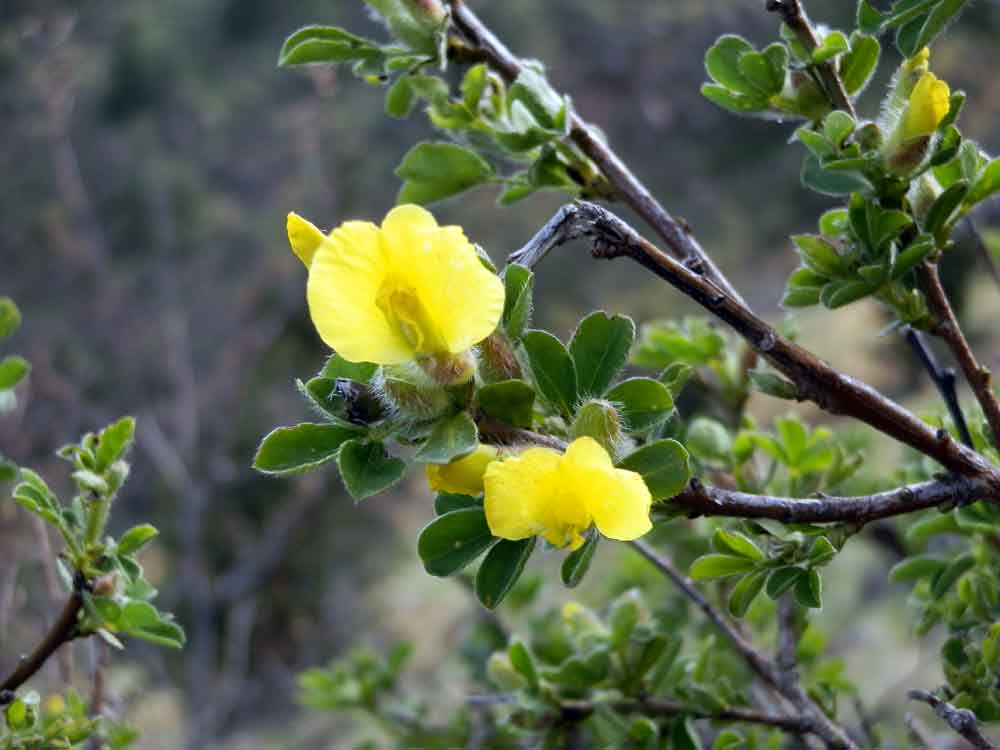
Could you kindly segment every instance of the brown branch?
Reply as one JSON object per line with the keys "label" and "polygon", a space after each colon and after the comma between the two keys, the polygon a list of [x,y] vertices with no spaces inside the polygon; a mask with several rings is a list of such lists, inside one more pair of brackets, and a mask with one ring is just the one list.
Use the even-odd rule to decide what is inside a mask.
{"label": "brown branch", "polygon": [[909,690],[908,697],[912,700],[923,702],[932,707],[939,718],[946,722],[950,728],[967,740],[976,750],[997,750],[997,746],[984,736],[979,728],[975,713],[967,709],[959,709],[929,692],[922,690]]}
{"label": "brown branch", "polygon": [[[600,169],[608,181],[627,204],[662,237],[670,251],[690,269],[705,276],[730,296],[745,305],[743,299],[700,246],[685,223],[678,221],[666,210],[597,133],[594,127],[572,111],[569,117],[569,137]],[[481,21],[461,0],[451,0],[452,23],[467,43],[453,49],[459,56],[484,61],[509,82],[515,80],[521,72],[523,64]]]}
{"label": "brown branch", "polygon": [[857,746],[843,728],[834,723],[809,697],[798,682],[786,680],[779,667],[753,646],[733,622],[709,602],[693,583],[676,568],[670,560],[659,554],[645,542],[637,540],[629,543],[635,549],[678,587],[684,595],[697,605],[702,611],[723,633],[747,662],[752,670],[796,708],[801,725],[809,732],[821,738],[828,747],[840,750],[857,750]]}
{"label": "brown branch", "polygon": [[39,671],[46,662],[62,645],[71,641],[76,637],[76,629],[78,618],[83,606],[83,596],[81,590],[73,590],[59,617],[39,644],[0,685],[0,694],[14,692]]}
{"label": "brown branch", "polygon": [[936,264],[925,262],[918,269],[919,277],[927,298],[928,304],[938,321],[933,333],[945,341],[959,365],[977,400],[988,422],[994,446],[1000,448],[1000,404],[991,386],[992,376],[990,370],[979,364],[964,334],[942,284]]}
{"label": "brown branch", "polygon": [[730,296],[710,280],[692,271],[654,246],[614,214],[593,203],[579,202],[562,208],[528,244],[510,256],[509,260],[531,267],[537,264],[549,250],[572,239],[584,236],[591,237],[593,257],[611,259],[621,257],[631,258],[695,301],[738,333],[776,369],[792,381],[801,395],[829,413],[850,416],[936,460],[952,472],[971,478],[983,479],[991,488],[1000,490],[1000,471],[979,454],[957,442],[944,430],[936,430],[870,386],[836,370],[810,352],[779,335],[777,331],[738,300]]}
{"label": "brown branch", "polygon": [[[819,48],[820,42],[809,20],[804,8],[799,0],[767,0],[766,9],[771,12],[779,13],[805,49],[810,53]],[[834,107],[849,113],[852,117],[856,117],[855,109],[832,60],[815,66],[827,95]]]}

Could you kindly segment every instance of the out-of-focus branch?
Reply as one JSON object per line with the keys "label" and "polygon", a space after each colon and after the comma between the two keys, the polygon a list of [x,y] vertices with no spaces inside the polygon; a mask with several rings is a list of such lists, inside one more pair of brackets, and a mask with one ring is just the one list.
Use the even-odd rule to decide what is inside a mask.
{"label": "out-of-focus branch", "polygon": [[959,365],[966,380],[972,389],[989,425],[994,446],[1000,449],[1000,404],[992,388],[992,376],[989,369],[979,364],[964,334],[942,284],[936,264],[925,262],[918,269],[920,281],[927,297],[928,305],[938,320],[933,332],[945,341]]}
{"label": "out-of-focus branch", "polygon": [[997,746],[984,736],[979,727],[977,719],[974,713],[967,709],[959,709],[929,692],[924,690],[909,690],[908,697],[912,700],[920,701],[927,704],[933,708],[938,717],[947,723],[949,727],[964,738],[977,750],[997,750]]}
{"label": "out-of-focus branch", "polygon": [[[770,12],[779,13],[787,25],[795,34],[799,41],[810,53],[820,47],[820,42],[800,0],[767,0],[765,8]],[[854,106],[832,61],[828,61],[816,66],[823,87],[833,106],[856,117]]]}
{"label": "out-of-focus branch", "polygon": [[[630,207],[647,222],[664,241],[671,252],[693,271],[703,275],[733,298],[745,303],[740,295],[701,247],[685,223],[677,220],[664,208],[602,138],[598,136],[593,126],[571,111],[569,124],[570,138],[601,170],[605,177]],[[467,57],[485,62],[508,81],[516,80],[524,65],[482,22],[461,0],[451,0],[452,22],[466,43],[458,49],[464,50]]]}
{"label": "out-of-focus branch", "polygon": [[794,706],[802,731],[814,734],[823,740],[828,748],[840,750],[857,750],[857,746],[844,729],[832,721],[812,700],[802,688],[797,679],[787,680],[781,669],[754,646],[731,620],[707,600],[690,579],[683,575],[670,560],[658,553],[643,541],[634,541],[629,544],[662,573],[716,625],[757,675]]}
{"label": "out-of-focus branch", "polygon": [[783,337],[770,325],[714,283],[659,250],[613,213],[593,203],[579,202],[562,208],[528,244],[510,256],[509,260],[532,268],[552,249],[572,239],[585,236],[591,239],[593,257],[610,259],[624,257],[634,260],[699,304],[738,333],[776,369],[792,381],[802,398],[810,400],[829,413],[850,416],[936,460],[952,472],[971,478],[983,479],[991,488],[1000,489],[1000,471],[982,456],[957,442],[944,430],[936,430],[870,386],[838,371],[812,353]]}
{"label": "out-of-focus branch", "polygon": [[906,327],[904,336],[930,376],[943,400],[964,444],[969,447],[973,447],[972,438],[958,399],[956,384],[956,374],[952,368],[941,368],[921,333],[910,327]]}

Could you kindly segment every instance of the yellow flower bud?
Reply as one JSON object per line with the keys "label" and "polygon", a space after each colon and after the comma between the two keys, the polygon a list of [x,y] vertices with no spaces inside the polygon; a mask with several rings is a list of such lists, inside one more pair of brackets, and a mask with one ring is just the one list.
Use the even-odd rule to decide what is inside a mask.
{"label": "yellow flower bud", "polygon": [[583,533],[593,525],[606,537],[623,541],[639,538],[651,529],[650,517],[651,494],[638,473],[615,468],[606,450],[592,438],[584,437],[574,441],[563,455],[547,448],[530,448],[518,456],[491,463],[487,468],[484,479],[485,497],[484,506],[488,524],[494,536],[518,541],[539,534],[555,546],[577,549],[584,541]]}
{"label": "yellow flower bud", "polygon": [[473,246],[458,226],[439,226],[431,214],[416,205],[402,205],[390,211],[380,227],[368,222],[352,221],[344,223],[325,236],[313,225],[294,214],[288,216],[288,232],[293,251],[309,268],[307,294],[311,317],[321,338],[347,361],[398,364],[429,356],[461,354],[487,337],[497,327],[504,305],[504,286],[498,277],[483,266]]}
{"label": "yellow flower bud", "polygon": [[928,71],[921,76],[910,95],[902,126],[902,137],[904,142],[932,134],[947,114],[950,107],[950,89],[947,83],[939,79],[932,73]]}
{"label": "yellow flower bud", "polygon": [[484,489],[484,475],[490,463],[497,459],[499,450],[493,445],[479,445],[472,453],[444,465],[431,464],[426,467],[426,475],[431,489],[436,492],[444,492],[475,496],[481,494]]}

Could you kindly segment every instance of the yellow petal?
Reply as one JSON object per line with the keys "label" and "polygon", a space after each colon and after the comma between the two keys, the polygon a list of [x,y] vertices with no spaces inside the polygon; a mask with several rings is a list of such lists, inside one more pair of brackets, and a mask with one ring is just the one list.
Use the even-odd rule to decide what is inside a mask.
{"label": "yellow petal", "polygon": [[950,89],[947,83],[939,79],[932,72],[926,72],[919,79],[910,96],[903,127],[903,139],[908,140],[932,134],[950,109]]}
{"label": "yellow petal", "polygon": [[426,473],[431,489],[436,492],[444,492],[475,496],[484,491],[484,474],[489,464],[497,459],[498,452],[496,446],[480,445],[472,453],[445,465],[432,464],[427,466]]}
{"label": "yellow petal", "polygon": [[291,211],[287,218],[287,233],[290,244],[294,252],[308,269],[316,252],[323,243],[326,237],[315,225]]}
{"label": "yellow petal", "polygon": [[377,226],[367,222],[350,221],[343,224],[332,232],[313,257],[308,280],[307,296],[311,317],[323,341],[344,358],[353,362],[364,361],[382,364],[399,364],[415,358],[415,351],[402,335],[391,325],[377,304],[378,294],[385,281],[388,268],[385,250]]}
{"label": "yellow petal", "polygon": [[516,541],[544,532],[547,501],[555,493],[560,456],[553,451],[542,448],[532,448],[515,457],[489,463],[484,476],[484,508],[489,527],[495,536]]}
{"label": "yellow petal", "polygon": [[[466,350],[483,340],[496,329],[503,309],[505,288],[499,278],[482,265],[474,248],[458,226],[439,227],[433,215],[416,205],[403,205],[395,208],[387,215],[382,225],[383,235],[392,267],[405,274],[405,280],[418,299],[420,309],[425,313],[424,334],[420,339],[445,348],[448,353],[456,354]],[[421,354],[435,353],[430,349],[421,348]]]}
{"label": "yellow petal", "polygon": [[615,469],[610,457],[603,447],[593,439],[584,437],[574,441],[567,450],[561,472],[562,486],[577,497],[602,534],[609,538],[626,541],[640,537],[651,529],[650,517],[651,495],[640,475],[634,472]]}

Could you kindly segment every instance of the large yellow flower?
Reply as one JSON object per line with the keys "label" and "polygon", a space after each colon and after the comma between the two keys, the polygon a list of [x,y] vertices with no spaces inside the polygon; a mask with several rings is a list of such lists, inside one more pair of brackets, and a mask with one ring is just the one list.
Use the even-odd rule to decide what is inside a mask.
{"label": "large yellow flower", "polygon": [[452,493],[474,496],[481,494],[484,489],[484,474],[489,464],[497,459],[498,451],[496,447],[491,445],[479,445],[472,453],[443,465],[431,464],[426,467],[426,473],[429,485],[433,491]]}
{"label": "large yellow flower", "polygon": [[604,536],[619,540],[630,540],[640,537],[650,530],[651,495],[640,474],[615,468],[607,452],[594,439],[583,437],[574,441],[563,455],[547,448],[530,448],[516,457],[494,462],[487,467],[484,479],[485,495],[484,505],[489,527],[494,535],[506,539],[517,540],[540,534],[553,545],[575,549],[583,543],[583,534],[593,523]]}
{"label": "large yellow flower", "polygon": [[309,269],[307,294],[311,317],[323,341],[348,361],[398,364],[429,355],[462,353],[488,336],[497,326],[504,304],[504,286],[498,277],[485,268],[459,226],[439,226],[431,213],[415,205],[402,205],[389,212],[380,227],[368,222],[348,221],[324,236],[317,228],[294,213],[288,216],[288,234],[293,250]]}
{"label": "large yellow flower", "polygon": [[932,73],[928,71],[922,74],[910,95],[902,126],[902,137],[904,142],[930,135],[935,131],[950,109],[950,89],[947,83],[939,79]]}

